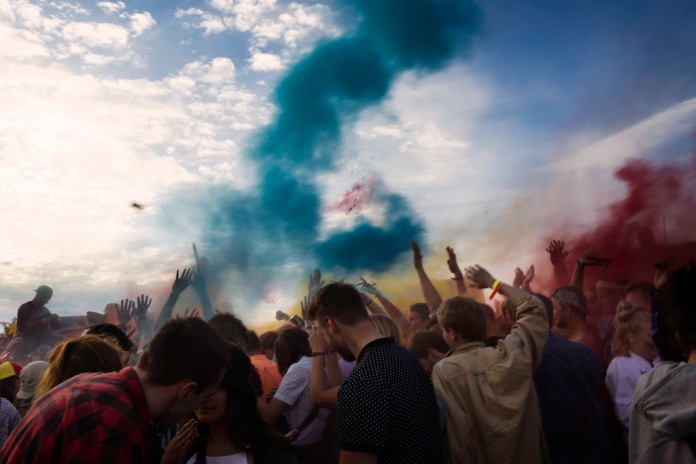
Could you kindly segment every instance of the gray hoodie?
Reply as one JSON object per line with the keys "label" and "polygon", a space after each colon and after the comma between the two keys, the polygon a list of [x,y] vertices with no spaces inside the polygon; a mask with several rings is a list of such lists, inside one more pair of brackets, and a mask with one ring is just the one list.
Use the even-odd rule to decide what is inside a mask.
{"label": "gray hoodie", "polygon": [[642,376],[638,381],[635,392],[629,430],[629,461],[634,464],[651,463],[696,463],[696,459],[685,439],[696,435],[696,364],[664,362]]}

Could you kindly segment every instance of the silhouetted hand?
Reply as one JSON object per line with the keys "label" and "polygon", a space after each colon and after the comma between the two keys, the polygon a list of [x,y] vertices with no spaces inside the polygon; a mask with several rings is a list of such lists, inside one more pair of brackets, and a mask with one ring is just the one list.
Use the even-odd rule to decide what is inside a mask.
{"label": "silhouetted hand", "polygon": [[410,243],[413,253],[413,258],[414,268],[418,270],[418,269],[422,269],[422,258],[421,251],[419,246],[416,242],[412,242]]}
{"label": "silhouetted hand", "polygon": [[564,241],[552,240],[546,250],[549,254],[550,260],[553,266],[554,265],[562,264],[565,259],[568,255],[570,251],[564,251]]}
{"label": "silhouetted hand", "polygon": [[530,289],[530,285],[533,280],[535,276],[535,269],[534,265],[530,265],[530,266],[525,273],[523,277],[523,280],[521,286],[524,290],[529,291]]}
{"label": "silhouetted hand", "polygon": [[488,288],[492,287],[495,282],[495,280],[490,273],[479,265],[474,265],[466,268],[466,277],[472,281],[474,285],[480,288]]}
{"label": "silhouetted hand", "polygon": [[446,249],[448,256],[447,263],[451,273],[454,275],[454,279],[459,280],[463,279],[463,275],[461,270],[458,264],[456,255],[452,247],[447,246]]}
{"label": "silhouetted hand", "polygon": [[308,284],[308,292],[309,300],[311,300],[321,288],[325,284],[321,279],[321,272],[319,268],[315,268],[313,272],[310,273]]}
{"label": "silhouetted hand", "polygon": [[525,275],[521,268],[517,267],[515,269],[515,276],[512,284],[514,288],[519,288],[521,287],[524,280]]}
{"label": "silhouetted hand", "polygon": [[120,305],[117,309],[117,317],[119,326],[125,328],[128,322],[132,317],[135,306],[135,302],[131,300],[127,299],[122,299]]}
{"label": "silhouetted hand", "polygon": [[142,294],[136,298],[136,302],[135,307],[133,311],[133,316],[137,319],[144,319],[151,304],[152,300],[148,295]]}
{"label": "silhouetted hand", "polygon": [[380,296],[381,292],[377,289],[374,283],[371,284],[361,277],[361,282],[356,285],[360,291],[376,297]]}
{"label": "silhouetted hand", "polygon": [[185,268],[181,273],[181,275],[177,269],[175,280],[172,286],[172,293],[181,294],[190,284],[192,280],[192,272],[190,268]]}
{"label": "silhouetted hand", "polygon": [[577,261],[579,265],[584,266],[601,266],[605,268],[610,264],[610,260],[601,256],[594,251],[590,251],[583,254]]}

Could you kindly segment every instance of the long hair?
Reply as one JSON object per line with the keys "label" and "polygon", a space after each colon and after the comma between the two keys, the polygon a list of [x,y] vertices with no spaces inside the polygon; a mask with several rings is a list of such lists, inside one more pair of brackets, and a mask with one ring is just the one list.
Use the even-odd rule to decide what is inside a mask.
{"label": "long hair", "polygon": [[614,339],[612,343],[612,350],[616,356],[628,356],[629,352],[631,348],[630,343],[630,335],[640,332],[646,323],[650,325],[650,314],[639,308],[634,307],[627,301],[622,301],[618,304],[615,319],[615,332]]}
{"label": "long hair", "polygon": [[[219,388],[224,388],[226,392],[226,411],[224,419],[229,440],[237,449],[247,449],[253,451],[255,455],[265,453],[269,445],[288,446],[289,442],[282,436],[271,433],[261,416],[256,399],[248,383],[249,373],[253,367],[249,358],[239,346],[230,346],[230,363]],[[199,424],[199,436],[193,448],[197,463],[206,463],[206,447],[209,429],[207,424]]]}
{"label": "long hair", "polygon": [[34,396],[34,403],[50,390],[61,383],[81,373],[96,372],[113,372],[118,371],[123,367],[118,352],[110,343],[95,335],[85,335],[65,341],[55,346],[49,354],[49,365],[41,378]]}
{"label": "long hair", "polygon": [[290,328],[282,331],[275,343],[276,359],[279,371],[283,375],[285,375],[290,366],[304,356],[309,356],[311,353],[311,348],[308,341],[309,335],[304,330],[297,328]]}
{"label": "long hair", "polygon": [[402,335],[400,330],[397,324],[389,317],[382,314],[375,315],[371,315],[370,318],[378,331],[382,335],[388,337],[392,337],[398,345],[402,345]]}

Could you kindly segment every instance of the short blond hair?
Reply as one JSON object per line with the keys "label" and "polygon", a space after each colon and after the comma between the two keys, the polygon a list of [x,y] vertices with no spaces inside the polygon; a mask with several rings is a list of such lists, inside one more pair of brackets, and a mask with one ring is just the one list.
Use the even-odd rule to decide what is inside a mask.
{"label": "short blond hair", "polygon": [[629,302],[624,300],[618,304],[615,319],[615,332],[614,339],[612,343],[612,350],[615,355],[622,356],[628,356],[630,349],[630,342],[629,335],[639,333],[643,328],[645,324],[651,324],[651,315],[640,308],[634,306]]}
{"label": "short blond hair", "polygon": [[378,331],[385,336],[394,338],[397,344],[402,345],[402,335],[400,330],[396,323],[389,317],[385,315],[381,314],[371,315],[370,318]]}
{"label": "short blond hair", "polygon": [[467,341],[485,341],[487,330],[487,323],[482,309],[479,303],[471,298],[463,296],[455,296],[444,301],[437,310],[437,318],[438,322],[443,329],[452,329],[460,339]]}

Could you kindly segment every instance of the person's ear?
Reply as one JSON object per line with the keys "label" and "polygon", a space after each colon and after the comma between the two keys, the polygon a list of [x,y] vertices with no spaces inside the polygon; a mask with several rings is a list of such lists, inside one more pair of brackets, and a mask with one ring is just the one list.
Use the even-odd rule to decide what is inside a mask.
{"label": "person's ear", "polygon": [[193,395],[194,397],[198,383],[194,382],[187,381],[182,384],[178,391],[177,400],[181,402],[189,400]]}
{"label": "person's ear", "polygon": [[436,363],[445,357],[445,354],[444,354],[437,350],[433,348],[427,348],[428,357],[429,359],[432,363]]}
{"label": "person's ear", "polygon": [[327,316],[325,319],[327,329],[333,334],[339,331],[336,323],[332,318]]}

